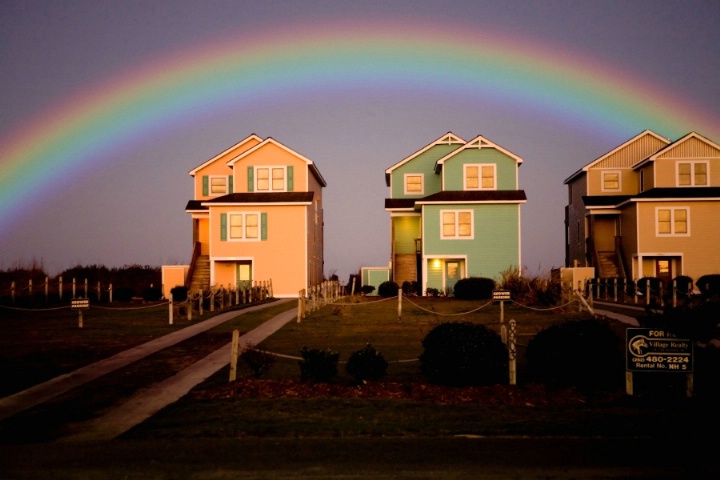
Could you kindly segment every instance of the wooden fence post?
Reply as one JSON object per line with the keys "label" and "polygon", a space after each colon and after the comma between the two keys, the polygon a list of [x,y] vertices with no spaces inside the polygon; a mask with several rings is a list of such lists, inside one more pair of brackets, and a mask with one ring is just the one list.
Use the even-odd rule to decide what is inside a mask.
{"label": "wooden fence post", "polygon": [[49,279],[46,275],[45,282],[45,301],[48,302],[49,300]]}
{"label": "wooden fence post", "polygon": [[15,281],[12,281],[11,284],[11,300],[13,304],[15,303],[15,299],[16,291]]}
{"label": "wooden fence post", "polygon": [[58,290],[59,301],[62,302],[63,298],[63,281],[62,276],[59,276],[59,292]]}
{"label": "wooden fence post", "polygon": [[513,318],[509,322],[509,337],[508,341],[509,365],[509,385],[516,385],[517,379],[516,356],[516,322]]}
{"label": "wooden fence post", "polygon": [[173,297],[172,292],[169,297],[169,324],[172,325],[173,325],[173,311],[174,307],[173,302]]}
{"label": "wooden fence post", "polygon": [[239,341],[239,332],[237,329],[233,331],[232,336],[231,356],[230,363],[230,368],[229,381],[232,382],[236,380],[237,374],[238,347]]}
{"label": "wooden fence post", "polygon": [[110,283],[109,286],[109,303],[112,303],[113,301],[113,290],[112,283]]}

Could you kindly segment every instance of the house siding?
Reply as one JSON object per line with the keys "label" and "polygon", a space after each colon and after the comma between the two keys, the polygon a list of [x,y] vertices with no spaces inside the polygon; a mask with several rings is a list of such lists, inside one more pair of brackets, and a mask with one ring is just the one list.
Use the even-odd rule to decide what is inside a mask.
{"label": "house siding", "polygon": [[[515,204],[469,205],[425,205],[423,219],[424,255],[431,258],[433,255],[450,256],[454,255],[467,257],[467,275],[495,278],[508,269],[520,267],[519,253],[520,249],[519,224],[520,206]],[[449,240],[440,238],[440,210],[473,210],[473,228],[474,238],[470,240]]]}
{"label": "house siding", "polygon": [[449,191],[457,191],[464,190],[464,170],[463,166],[467,164],[496,164],[496,176],[497,190],[513,190],[517,189],[517,164],[516,160],[493,148],[467,148],[443,163],[443,174],[444,190]]}
{"label": "house siding", "polygon": [[[397,167],[391,174],[391,198],[414,198],[426,196],[441,191],[440,178],[434,172],[435,165],[436,161],[460,147],[461,145],[455,144],[450,145],[437,145],[420,154],[411,161]],[[404,191],[404,178],[405,174],[423,174],[424,178],[424,192],[419,195],[407,195]]]}

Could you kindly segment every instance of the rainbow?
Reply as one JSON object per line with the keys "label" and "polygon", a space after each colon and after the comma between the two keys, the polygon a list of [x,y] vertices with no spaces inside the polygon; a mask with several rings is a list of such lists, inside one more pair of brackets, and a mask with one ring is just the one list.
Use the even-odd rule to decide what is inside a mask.
{"label": "rainbow", "polygon": [[335,92],[361,92],[375,89],[400,94],[432,95],[438,92],[473,101],[502,101],[523,109],[541,112],[543,116],[586,125],[588,129],[623,131],[628,137],[649,127],[662,134],[679,136],[693,130],[712,138],[720,132],[720,121],[675,93],[656,87],[653,83],[558,46],[496,32],[418,22],[353,21],[337,20],[329,28],[319,29],[303,24],[261,28],[202,46],[182,50],[119,75],[52,106],[0,139],[0,226],[28,209],[35,192],[62,179],[69,181],[69,169],[92,161],[108,148],[115,148],[197,119],[197,110],[214,111],[292,99],[306,93]]}

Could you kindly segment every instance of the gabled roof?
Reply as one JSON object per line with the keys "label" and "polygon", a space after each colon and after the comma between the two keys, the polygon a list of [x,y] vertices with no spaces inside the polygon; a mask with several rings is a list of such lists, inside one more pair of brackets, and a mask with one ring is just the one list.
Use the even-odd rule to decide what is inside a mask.
{"label": "gabled roof", "polygon": [[402,160],[390,167],[386,169],[385,173],[386,177],[386,184],[390,187],[390,176],[393,170],[401,166],[437,145],[462,145],[466,143],[466,141],[451,132],[449,132]]}
{"label": "gabled roof", "polygon": [[639,167],[649,162],[658,160],[661,157],[672,157],[673,150],[679,149],[683,144],[692,140],[695,139],[713,148],[718,152],[718,156],[720,156],[720,146],[712,141],[695,132],[690,132],[683,137],[660,150],[642,162],[638,163],[635,168]]}
{"label": "gabled roof", "polygon": [[270,137],[265,140],[228,161],[226,165],[233,167],[238,162],[262,148],[270,144],[274,145],[280,148],[302,160],[306,163],[309,169],[324,188],[327,185],[325,181],[313,161]]}
{"label": "gabled roof", "polygon": [[[574,173],[564,181],[564,184],[568,184],[580,176],[586,173],[590,168],[599,163],[623,149],[638,141],[644,137],[649,135],[654,137],[666,144],[670,144],[670,140],[657,134],[649,129],[642,132],[593,161],[589,163]],[[639,162],[632,167],[635,168]]]}
{"label": "gabled roof", "polygon": [[519,164],[523,164],[523,159],[506,149],[488,140],[481,135],[479,135],[473,139],[467,142],[461,147],[448,154],[444,157],[435,162],[435,172],[438,173],[441,169],[444,162],[450,159],[454,156],[465,150],[472,149],[492,148],[501,152],[514,159]]}
{"label": "gabled roof", "polygon": [[233,151],[238,149],[251,141],[262,142],[262,138],[254,134],[252,134],[247,137],[224,151],[216,155],[212,158],[195,168],[189,171],[189,175],[193,176],[201,169],[214,162],[218,159]]}
{"label": "gabled roof", "polygon": [[244,204],[244,205],[253,204],[269,204],[286,203],[311,204],[314,197],[314,192],[281,192],[253,193],[234,193],[225,195],[211,199],[205,200],[199,202],[202,206],[217,205]]}

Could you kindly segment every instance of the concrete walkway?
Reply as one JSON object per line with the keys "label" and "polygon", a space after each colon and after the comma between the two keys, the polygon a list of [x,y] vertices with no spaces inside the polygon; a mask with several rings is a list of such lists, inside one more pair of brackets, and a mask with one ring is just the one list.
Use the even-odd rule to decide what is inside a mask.
{"label": "concrete walkway", "polygon": [[[111,440],[146,420],[166,406],[177,401],[193,388],[230,363],[231,349],[231,342],[164,381],[138,391],[123,403],[115,406],[106,414],[95,419],[72,426],[70,432],[59,440],[80,442]],[[295,308],[278,315],[244,335],[240,336],[239,343],[241,347],[249,344],[256,345],[274,333],[297,316]]]}
{"label": "concrete walkway", "polygon": [[[293,301],[286,299],[220,314],[198,323],[120,353],[108,358],[73,371],[9,396],[0,398],[0,421],[47,401],[66,392],[126,366],[163,349],[167,348],[246,313]],[[241,344],[258,343],[276,331],[296,315],[295,309],[291,309],[241,337]],[[214,366],[208,368],[215,368],[222,356],[219,352],[224,352],[228,347],[224,347],[186,370],[203,369],[196,365],[206,362]],[[162,383],[178,378],[176,382],[188,382],[201,376],[193,376],[184,371]],[[228,363],[231,357],[227,349],[223,365],[217,366],[215,372]],[[214,354],[218,357],[213,362]]]}

